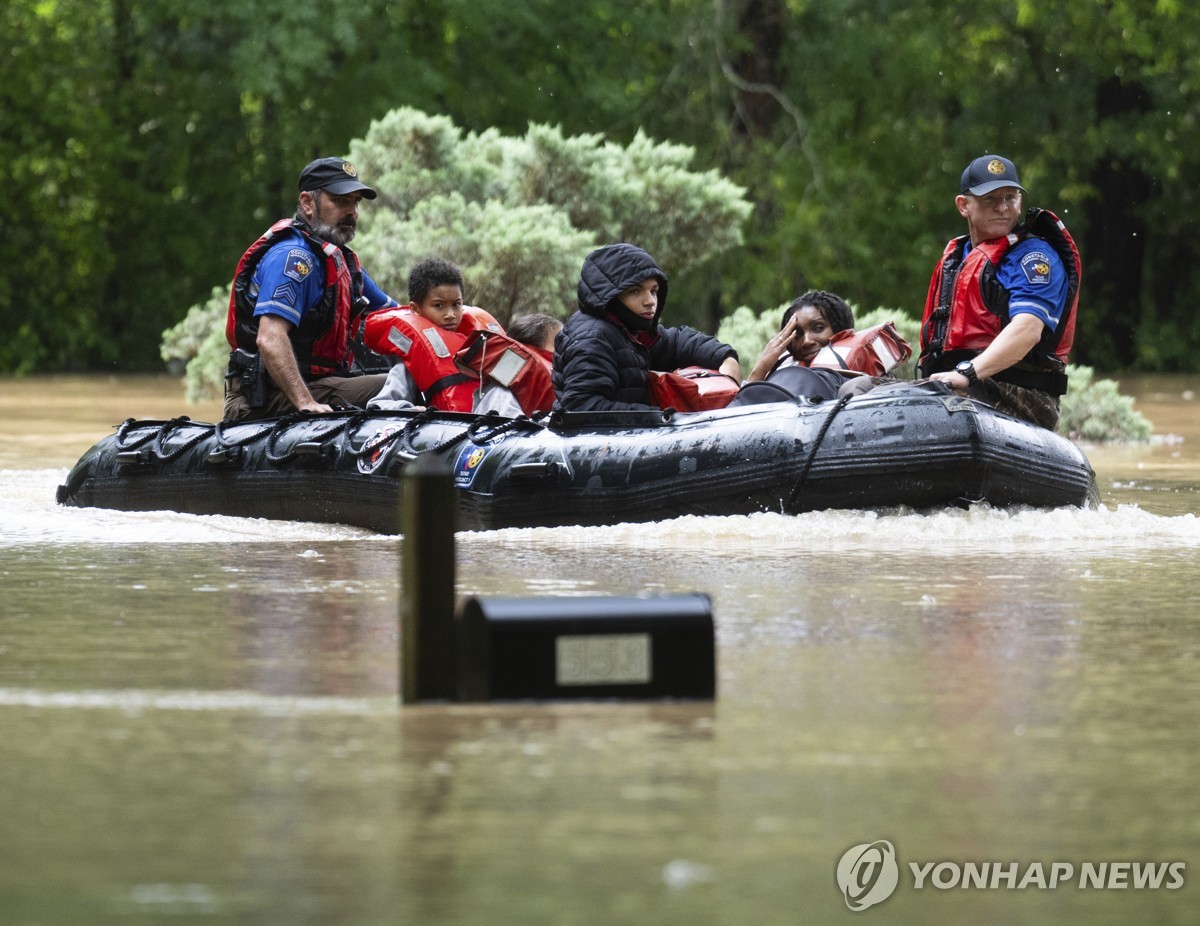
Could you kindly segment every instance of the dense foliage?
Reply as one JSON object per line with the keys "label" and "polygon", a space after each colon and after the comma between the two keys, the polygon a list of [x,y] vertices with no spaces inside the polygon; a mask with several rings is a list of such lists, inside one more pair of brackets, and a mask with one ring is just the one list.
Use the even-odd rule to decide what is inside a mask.
{"label": "dense foliage", "polygon": [[[598,0],[578,5],[549,0],[369,0],[335,7],[310,0],[210,0],[205,5],[155,0],[9,0],[0,7],[1,223],[9,257],[0,273],[0,373],[157,366],[159,334],[230,277],[238,255],[271,220],[292,211],[297,170],[314,155],[358,152],[373,122],[404,106],[447,117],[469,137],[523,137],[532,122],[562,143],[588,138],[627,147],[640,137],[695,149],[694,171],[714,170],[747,189],[755,211],[742,226],[745,241],[704,260],[681,254],[671,271],[674,317],[710,328],[739,305],[770,307],[807,288],[829,288],[864,306],[886,305],[917,315],[934,258],[947,238],[963,229],[951,203],[963,163],[990,148],[1016,160],[1033,203],[1055,210],[1076,234],[1086,274],[1076,359],[1103,371],[1195,369],[1200,355],[1200,265],[1193,261],[1200,168],[1200,7],[1175,0],[1088,0],[1064,5],[1005,0],[980,6],[923,0]],[[641,229],[636,202],[612,226],[636,238]]]}

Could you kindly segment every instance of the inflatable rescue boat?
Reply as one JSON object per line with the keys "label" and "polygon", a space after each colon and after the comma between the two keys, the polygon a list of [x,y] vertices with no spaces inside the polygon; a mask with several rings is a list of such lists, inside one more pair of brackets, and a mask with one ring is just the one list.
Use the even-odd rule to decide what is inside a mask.
{"label": "inflatable rescue boat", "polygon": [[816,404],[800,399],[693,413],[660,412],[563,414],[537,420],[440,412],[352,410],[248,422],[201,423],[183,417],[165,421],[127,420],[83,455],[56,494],[62,505],[137,511],[155,510],[348,524],[383,533],[399,533],[404,472],[419,457],[434,457],[453,473],[458,499],[458,530],[598,524],[658,520],[685,515],[736,515],[760,512],[796,513],[821,509],[924,509],[985,503],[998,507],[1085,507],[1097,504],[1095,477],[1085,454],[1069,440],[930,383],[896,383],[854,397]]}

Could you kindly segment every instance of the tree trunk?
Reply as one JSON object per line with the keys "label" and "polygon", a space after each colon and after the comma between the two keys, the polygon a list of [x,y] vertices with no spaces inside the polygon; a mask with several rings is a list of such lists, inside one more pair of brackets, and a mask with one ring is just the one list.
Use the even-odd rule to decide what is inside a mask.
{"label": "tree trunk", "polygon": [[[1081,290],[1081,326],[1087,335],[1079,340],[1079,360],[1110,370],[1131,367],[1136,357],[1135,333],[1141,316],[1142,284],[1147,241],[1146,225],[1139,209],[1150,198],[1151,181],[1134,163],[1115,155],[1098,158],[1090,179],[1097,194],[1086,206],[1086,231],[1079,243],[1083,265],[1083,282]],[[1150,98],[1139,84],[1123,85],[1117,76],[1104,81],[1097,89],[1097,118],[1099,125],[1151,110]]]}
{"label": "tree trunk", "polygon": [[739,0],[736,11],[737,53],[732,65],[736,75],[746,85],[738,88],[738,113],[740,117],[736,124],[737,130],[748,138],[762,138],[770,134],[780,113],[780,107],[775,97],[753,87],[765,85],[780,88],[782,83],[781,50],[785,12],[782,0]]}

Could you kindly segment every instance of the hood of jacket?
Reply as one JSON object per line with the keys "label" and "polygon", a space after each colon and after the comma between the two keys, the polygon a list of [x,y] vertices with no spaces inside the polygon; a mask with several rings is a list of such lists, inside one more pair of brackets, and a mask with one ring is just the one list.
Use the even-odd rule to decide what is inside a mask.
{"label": "hood of jacket", "polygon": [[[645,250],[627,243],[615,243],[599,248],[587,256],[582,268],[577,291],[579,310],[597,317],[606,317],[613,309],[612,304],[624,290],[653,276],[659,283],[657,310],[653,319],[646,327],[653,331],[665,307],[668,293],[668,277]],[[624,321],[634,314],[618,302],[616,315]]]}

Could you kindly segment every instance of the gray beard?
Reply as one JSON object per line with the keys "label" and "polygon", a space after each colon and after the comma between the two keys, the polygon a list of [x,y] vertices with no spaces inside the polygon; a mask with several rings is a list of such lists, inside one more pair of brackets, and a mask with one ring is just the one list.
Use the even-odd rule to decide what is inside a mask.
{"label": "gray beard", "polygon": [[313,220],[308,223],[313,234],[322,239],[338,246],[345,246],[352,241],[356,233],[356,228],[341,226],[336,226],[317,221]]}

